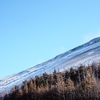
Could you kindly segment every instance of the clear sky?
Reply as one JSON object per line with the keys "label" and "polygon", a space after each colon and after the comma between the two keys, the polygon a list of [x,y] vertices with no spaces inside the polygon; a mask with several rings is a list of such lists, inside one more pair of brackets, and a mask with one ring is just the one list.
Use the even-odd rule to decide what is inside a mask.
{"label": "clear sky", "polygon": [[43,62],[52,58],[59,54],[67,51],[90,40],[91,39],[100,36],[100,0],[0,0],[0,78],[16,73],[34,66],[35,65],[39,63]]}

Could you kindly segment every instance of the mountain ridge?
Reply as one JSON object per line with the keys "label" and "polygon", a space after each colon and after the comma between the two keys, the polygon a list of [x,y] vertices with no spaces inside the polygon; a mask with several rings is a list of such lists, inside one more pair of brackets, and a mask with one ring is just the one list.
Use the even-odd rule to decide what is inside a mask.
{"label": "mountain ridge", "polygon": [[98,61],[96,60],[100,58],[100,37],[96,37],[98,38],[95,38],[84,44],[70,50],[55,57],[47,61],[32,67],[28,69],[23,71],[16,74],[11,75],[6,77],[2,79],[0,79],[0,91],[4,91],[6,88],[10,91],[13,86],[16,85],[20,85],[23,81],[28,80],[32,77],[38,76],[41,75],[46,72],[47,73],[51,73],[55,70],[54,69],[61,71],[64,71],[64,69],[68,69],[73,66],[76,67],[74,66],[79,66],[81,64],[89,64],[93,62],[94,60],[96,61]]}
{"label": "mountain ridge", "polygon": [[57,58],[61,55],[71,53],[69,52],[74,51],[80,48],[86,46],[84,47],[89,46],[95,43],[100,42],[100,37],[97,37],[93,39],[88,42],[85,43],[74,48],[70,50],[56,56],[53,58]]}

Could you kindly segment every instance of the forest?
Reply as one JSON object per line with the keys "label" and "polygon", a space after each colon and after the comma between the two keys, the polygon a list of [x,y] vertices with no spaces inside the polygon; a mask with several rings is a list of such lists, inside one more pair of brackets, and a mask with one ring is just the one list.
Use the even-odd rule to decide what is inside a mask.
{"label": "forest", "polygon": [[0,96],[0,99],[7,100],[100,100],[100,64],[96,65],[98,64],[93,63],[93,64],[87,66],[87,67],[83,65],[79,65],[81,66],[77,68],[73,68],[73,67],[68,70],[66,70],[63,72],[61,72],[54,70],[55,71],[51,74],[44,73],[41,77],[37,76],[34,78],[32,78],[28,81],[24,81],[22,86],[21,87],[17,86],[14,86],[12,89],[10,95],[6,89],[5,93],[5,95],[4,97]]}

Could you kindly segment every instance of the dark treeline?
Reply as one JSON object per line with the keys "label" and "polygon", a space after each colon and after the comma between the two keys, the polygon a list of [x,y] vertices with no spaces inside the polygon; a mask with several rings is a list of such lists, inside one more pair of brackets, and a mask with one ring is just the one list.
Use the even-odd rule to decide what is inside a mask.
{"label": "dark treeline", "polygon": [[96,66],[94,65],[96,64],[92,64],[91,66],[86,67],[82,65],[78,68],[76,69],[70,68],[70,70],[66,70],[65,72],[57,72],[55,69],[53,73],[48,75],[49,74],[45,73],[41,76],[40,77],[36,76],[34,79],[30,79],[30,81],[26,82],[28,81],[23,82],[23,83],[22,87],[18,88],[20,87],[16,86],[12,88],[12,91],[9,95],[6,90],[6,93],[4,99],[5,100],[100,100],[100,64]]}

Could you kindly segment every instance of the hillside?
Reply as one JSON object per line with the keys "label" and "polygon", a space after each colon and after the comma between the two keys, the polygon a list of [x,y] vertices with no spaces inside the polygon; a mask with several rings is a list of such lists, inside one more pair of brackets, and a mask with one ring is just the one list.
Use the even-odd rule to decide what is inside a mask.
{"label": "hillside", "polygon": [[33,80],[36,76],[40,77],[44,74],[42,73],[47,73],[48,75],[52,74],[54,70],[58,71],[63,73],[64,72],[67,70],[70,70],[71,67],[73,67],[73,69],[77,69],[81,64],[85,65],[87,68],[88,64],[92,64],[94,61],[97,65],[99,63],[100,55],[100,37],[99,37],[97,38],[96,38],[82,45],[70,50],[71,51],[68,51],[55,57],[54,58],[42,63],[35,66],[33,66],[33,67],[18,73],[10,76],[8,76],[2,79],[0,79],[0,92],[3,94],[5,94],[5,90],[7,90],[8,94],[9,94],[14,86],[22,86],[24,81],[28,81],[32,78]]}
{"label": "hillside", "polygon": [[100,64],[98,65],[92,64],[92,65],[87,67],[82,65],[78,68],[76,69],[70,68],[70,70],[65,70],[65,72],[57,72],[56,70],[51,74],[44,73],[43,75],[39,77],[37,76],[29,81],[25,81],[21,87],[15,86],[12,89],[12,91],[9,95],[7,90],[6,89],[6,94],[4,98],[4,100],[100,100]]}

